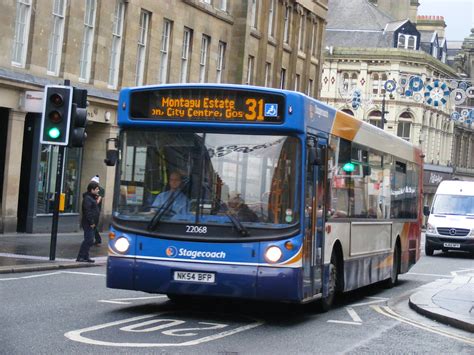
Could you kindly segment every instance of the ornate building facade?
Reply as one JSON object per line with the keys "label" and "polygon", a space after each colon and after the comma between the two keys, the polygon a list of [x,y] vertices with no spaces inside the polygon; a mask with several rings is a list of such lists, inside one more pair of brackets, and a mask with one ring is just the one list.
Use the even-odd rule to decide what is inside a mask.
{"label": "ornate building facade", "polygon": [[[425,25],[418,27],[416,23],[409,20],[399,20],[394,13],[390,13],[388,6],[383,12],[377,1],[355,0],[348,3],[341,0],[334,0],[329,9],[326,42],[325,60],[323,68],[321,99],[334,106],[415,144],[421,146],[425,156],[424,190],[425,204],[429,204],[440,181],[452,178],[474,179],[474,162],[469,154],[473,147],[472,134],[465,134],[460,138],[456,132],[470,130],[471,122],[454,118],[452,113],[456,110],[454,90],[464,81],[454,69],[446,64],[447,56],[446,39],[444,35],[444,18],[418,17],[417,21]],[[409,0],[406,4],[406,13],[416,9],[418,3]]]}

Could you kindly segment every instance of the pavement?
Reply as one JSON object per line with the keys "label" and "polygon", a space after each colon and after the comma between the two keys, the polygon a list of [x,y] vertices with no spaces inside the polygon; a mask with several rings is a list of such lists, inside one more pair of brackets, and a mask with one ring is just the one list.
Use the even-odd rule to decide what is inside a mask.
{"label": "pavement", "polygon": [[[54,260],[50,260],[50,252],[51,238],[50,234],[0,234],[0,274],[18,273],[59,269],[91,267],[102,266],[106,264],[108,251],[107,242],[107,232],[101,233],[103,240],[101,246],[91,246],[90,257],[96,261],[92,264],[75,262],[83,237],[83,233],[76,233],[58,234]],[[463,330],[474,333],[474,273],[447,279],[440,279],[418,288],[409,298],[409,306],[417,312],[427,317]]]}

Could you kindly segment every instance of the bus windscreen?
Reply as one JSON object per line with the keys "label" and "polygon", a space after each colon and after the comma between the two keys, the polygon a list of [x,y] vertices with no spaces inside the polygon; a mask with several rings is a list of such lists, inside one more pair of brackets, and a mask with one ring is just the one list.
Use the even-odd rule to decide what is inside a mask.
{"label": "bus windscreen", "polygon": [[282,123],[285,99],[283,95],[246,90],[215,88],[204,88],[169,88],[133,91],[130,95],[130,118],[138,120],[163,120],[186,121],[217,122],[264,123]]}

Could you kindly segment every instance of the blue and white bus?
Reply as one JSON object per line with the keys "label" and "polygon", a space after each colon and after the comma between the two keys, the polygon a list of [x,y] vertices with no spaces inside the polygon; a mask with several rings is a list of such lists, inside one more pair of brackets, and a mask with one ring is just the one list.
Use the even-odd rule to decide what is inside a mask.
{"label": "blue and white bus", "polygon": [[[211,84],[182,84],[126,88],[121,91],[118,107],[118,123],[120,130],[112,226],[110,231],[107,287],[165,294],[172,299],[182,299],[190,295],[225,297],[303,303],[320,299],[325,309],[331,306],[335,294],[381,281],[391,286],[397,282],[398,274],[406,272],[419,258],[421,217],[422,151],[405,141],[298,92],[251,86]],[[173,172],[183,179],[176,193],[171,194],[161,207],[156,204],[159,195],[169,189]],[[185,205],[174,211],[175,194],[181,194]]]}

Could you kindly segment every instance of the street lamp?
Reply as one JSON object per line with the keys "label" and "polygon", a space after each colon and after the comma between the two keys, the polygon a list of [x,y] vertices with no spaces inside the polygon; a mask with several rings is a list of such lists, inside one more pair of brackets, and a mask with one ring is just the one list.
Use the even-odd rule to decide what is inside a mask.
{"label": "street lamp", "polygon": [[385,118],[385,114],[388,113],[389,113],[389,111],[385,111],[385,92],[383,93],[382,102],[381,119],[381,129],[384,130],[384,124],[387,123],[387,122]]}

